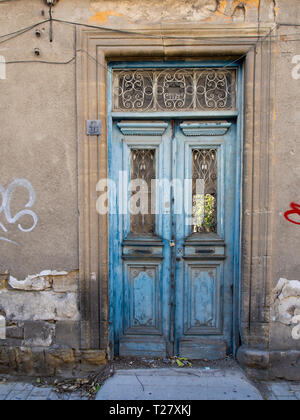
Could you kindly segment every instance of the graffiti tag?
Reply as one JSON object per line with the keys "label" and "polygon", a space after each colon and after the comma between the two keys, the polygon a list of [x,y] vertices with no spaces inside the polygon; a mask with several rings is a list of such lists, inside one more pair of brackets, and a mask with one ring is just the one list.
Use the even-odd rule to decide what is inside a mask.
{"label": "graffiti tag", "polygon": [[[34,205],[36,198],[35,192],[31,184],[28,180],[24,179],[16,179],[8,186],[6,190],[0,184],[0,197],[1,195],[0,216],[2,212],[3,213],[8,224],[14,224],[18,223],[18,229],[25,233],[30,232],[36,228],[38,221],[38,217],[30,208]],[[27,189],[28,193],[28,201],[24,209],[20,211],[16,214],[12,216],[11,207],[11,202],[16,190],[21,187]],[[32,218],[32,225],[28,228],[23,227],[20,219],[24,217],[24,216],[28,216]],[[0,228],[6,233],[8,233],[8,229],[0,221]],[[17,243],[10,240],[4,237],[0,237],[0,240],[12,243],[18,245]]]}
{"label": "graffiti tag", "polygon": [[291,210],[288,211],[284,213],[284,215],[285,219],[291,223],[298,225],[300,225],[300,219],[299,222],[295,221],[296,220],[291,219],[291,216],[296,215],[300,216],[300,205],[295,203],[292,203],[290,204]]}

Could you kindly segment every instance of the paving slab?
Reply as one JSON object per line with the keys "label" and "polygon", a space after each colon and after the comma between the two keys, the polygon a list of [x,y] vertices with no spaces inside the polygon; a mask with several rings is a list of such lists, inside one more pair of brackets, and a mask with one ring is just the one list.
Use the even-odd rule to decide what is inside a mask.
{"label": "paving slab", "polygon": [[267,390],[268,396],[267,396],[269,400],[282,400],[293,401],[300,400],[300,385],[299,383],[291,382],[279,381],[281,382],[268,382],[264,383],[264,386]]}
{"label": "paving slab", "polygon": [[86,400],[87,398],[81,396],[81,392],[79,392],[60,394],[56,393],[52,387],[39,387],[35,386],[30,383],[22,382],[9,382],[5,383],[0,383],[0,400],[21,401],[27,400],[28,401],[39,401],[72,400]]}
{"label": "paving slab", "polygon": [[108,400],[112,401],[131,400],[186,401],[201,400],[263,400],[262,395],[239,368],[235,368],[226,370],[184,369],[154,369],[120,370],[104,384],[96,396],[96,400]]}

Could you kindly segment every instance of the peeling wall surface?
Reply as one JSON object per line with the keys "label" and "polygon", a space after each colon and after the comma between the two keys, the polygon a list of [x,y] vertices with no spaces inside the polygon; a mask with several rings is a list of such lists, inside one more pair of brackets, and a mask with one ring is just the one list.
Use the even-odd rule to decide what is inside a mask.
{"label": "peeling wall surface", "polygon": [[[77,89],[76,85],[75,42],[82,27],[68,24],[53,21],[53,41],[49,40],[49,22],[45,23],[16,35],[15,32],[48,18],[49,9],[42,0],[13,0],[0,3],[0,35],[15,34],[0,38],[0,134],[1,147],[0,170],[0,372],[8,365],[20,372],[28,359],[28,371],[39,371],[33,362],[32,349],[36,349],[54,366],[68,363],[73,366],[77,359],[102,364],[103,354],[80,353],[80,324],[82,317],[80,302],[82,291],[79,286],[78,141]],[[272,67],[275,71],[273,111],[270,120],[271,150],[265,150],[253,159],[264,159],[263,153],[271,154],[270,182],[272,191],[268,209],[256,209],[270,214],[269,222],[272,226],[269,246],[264,259],[271,259],[271,286],[265,303],[269,318],[268,349],[272,351],[287,350],[298,351],[300,361],[300,280],[284,279],[300,279],[300,211],[296,205],[300,205],[300,98],[300,2],[296,0],[79,0],[59,0],[52,11],[54,19],[76,22],[83,25],[94,25],[121,30],[132,30],[143,24],[149,29],[171,24],[212,25],[218,34],[218,25],[242,25],[245,29],[250,25],[264,25],[286,24],[275,28],[271,39],[274,44]],[[12,352],[14,363],[9,362]]]}
{"label": "peeling wall surface", "polygon": [[274,290],[274,294],[273,317],[272,322],[279,323],[284,326],[290,327],[290,335],[292,339],[296,340],[300,340],[300,281],[293,280],[289,281],[286,279],[280,279],[279,283]]}

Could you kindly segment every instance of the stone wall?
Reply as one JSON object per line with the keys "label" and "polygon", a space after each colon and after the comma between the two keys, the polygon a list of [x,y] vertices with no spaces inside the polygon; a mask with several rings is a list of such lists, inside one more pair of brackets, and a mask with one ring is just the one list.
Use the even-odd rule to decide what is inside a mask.
{"label": "stone wall", "polygon": [[80,329],[80,315],[78,305],[78,271],[67,273],[47,270],[37,275],[29,276],[21,282],[8,274],[0,275],[0,373],[10,373],[51,376],[81,371],[86,372],[104,363],[106,359],[105,351],[79,351]]}

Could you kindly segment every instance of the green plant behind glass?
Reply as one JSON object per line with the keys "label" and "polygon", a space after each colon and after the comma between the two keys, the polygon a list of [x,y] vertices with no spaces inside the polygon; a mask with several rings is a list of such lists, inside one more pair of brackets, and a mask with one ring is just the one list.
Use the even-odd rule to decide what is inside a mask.
{"label": "green plant behind glass", "polygon": [[216,228],[216,199],[213,195],[209,194],[203,195],[205,194],[194,195],[193,208],[194,230],[196,232],[215,232]]}

